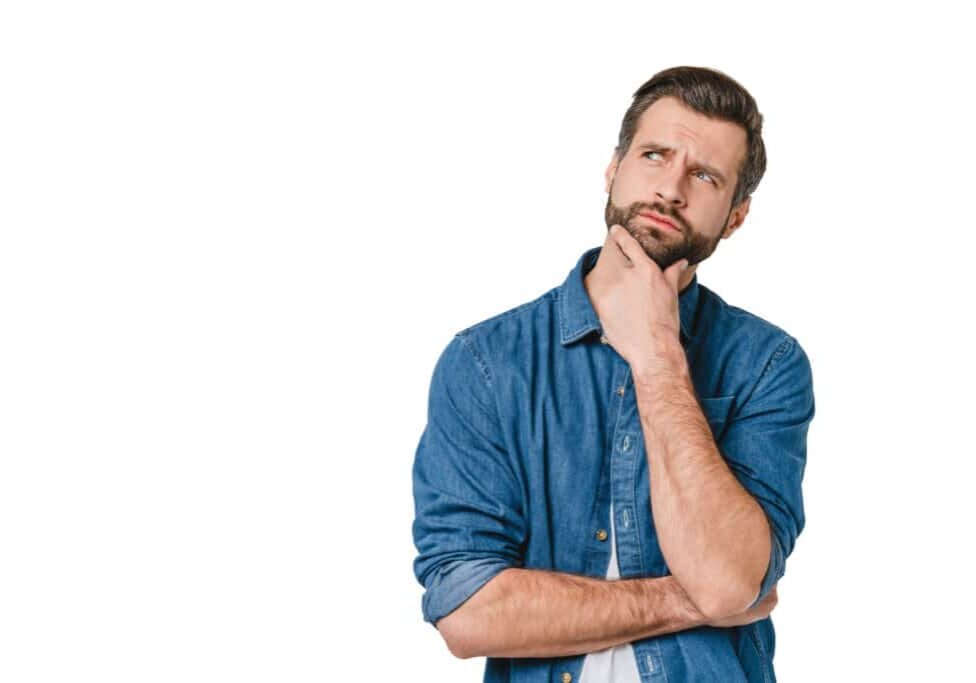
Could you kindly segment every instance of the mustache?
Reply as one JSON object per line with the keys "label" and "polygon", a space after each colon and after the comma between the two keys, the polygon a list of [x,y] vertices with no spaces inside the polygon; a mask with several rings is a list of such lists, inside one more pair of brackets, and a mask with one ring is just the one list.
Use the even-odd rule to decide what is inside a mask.
{"label": "mustache", "polygon": [[642,212],[655,212],[671,220],[684,234],[688,234],[691,228],[687,221],[675,211],[658,202],[651,204],[632,204],[627,217],[628,221]]}

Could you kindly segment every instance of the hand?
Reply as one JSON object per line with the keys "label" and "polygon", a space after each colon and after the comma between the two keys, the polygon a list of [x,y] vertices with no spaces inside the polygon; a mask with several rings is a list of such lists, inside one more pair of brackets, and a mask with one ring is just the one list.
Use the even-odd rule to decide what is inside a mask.
{"label": "hand", "polygon": [[663,271],[644,251],[639,242],[625,229],[615,224],[609,232],[596,264],[587,277],[587,290],[608,342],[632,367],[653,362],[680,347],[679,335],[680,321],[678,298],[678,280],[688,263],[683,258]]}
{"label": "hand", "polygon": [[770,592],[758,605],[742,613],[721,619],[712,621],[706,624],[710,626],[724,628],[744,625],[764,619],[768,616],[776,605],[778,600],[776,586],[774,585]]}

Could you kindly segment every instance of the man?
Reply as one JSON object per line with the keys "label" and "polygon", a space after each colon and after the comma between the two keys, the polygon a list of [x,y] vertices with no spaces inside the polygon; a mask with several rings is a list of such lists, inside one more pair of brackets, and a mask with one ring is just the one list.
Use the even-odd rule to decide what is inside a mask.
{"label": "man", "polygon": [[769,614],[776,602],[775,586],[804,523],[801,486],[814,399],[809,359],[795,339],[777,326],[730,304],[697,282],[696,267],[741,226],[766,165],[761,116],[750,93],[723,73],[702,68],[678,67],[658,73],[635,92],[606,175],[606,242],[582,255],[564,283],[532,301],[459,332],[439,356],[430,387],[428,420],[413,462],[415,574],[425,589],[421,609],[457,657],[487,656],[486,682],[773,681],[774,632]]}

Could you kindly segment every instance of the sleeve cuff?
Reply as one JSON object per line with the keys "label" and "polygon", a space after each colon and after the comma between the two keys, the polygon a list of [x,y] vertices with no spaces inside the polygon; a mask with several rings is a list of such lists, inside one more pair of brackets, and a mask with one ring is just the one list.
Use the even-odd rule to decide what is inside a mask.
{"label": "sleeve cuff", "polygon": [[751,609],[759,604],[762,600],[766,598],[773,587],[785,573],[785,553],[781,544],[777,538],[775,533],[771,531],[770,535],[771,543],[770,559],[768,568],[761,584],[759,593],[755,601],[748,607]]}
{"label": "sleeve cuff", "polygon": [[471,560],[459,560],[441,566],[428,581],[422,600],[422,608],[424,620],[434,625],[437,621],[455,610],[491,579],[503,570],[513,565],[496,556]]}

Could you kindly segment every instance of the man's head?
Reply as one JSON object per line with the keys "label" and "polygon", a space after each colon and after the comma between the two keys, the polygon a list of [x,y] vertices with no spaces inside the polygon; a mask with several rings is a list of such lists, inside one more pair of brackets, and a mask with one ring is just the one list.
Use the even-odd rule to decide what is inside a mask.
{"label": "man's head", "polygon": [[[762,136],[762,117],[752,96],[732,78],[711,69],[684,66],[660,71],[634,93],[632,103],[623,118],[617,145],[605,175],[608,198],[605,215],[608,230],[615,223],[625,227],[662,269],[685,257],[691,267],[708,257],[721,239],[728,237],[740,226],[748,212],[751,197],[763,175],[767,164]],[[675,226],[672,230],[640,214],[657,213]]]}

